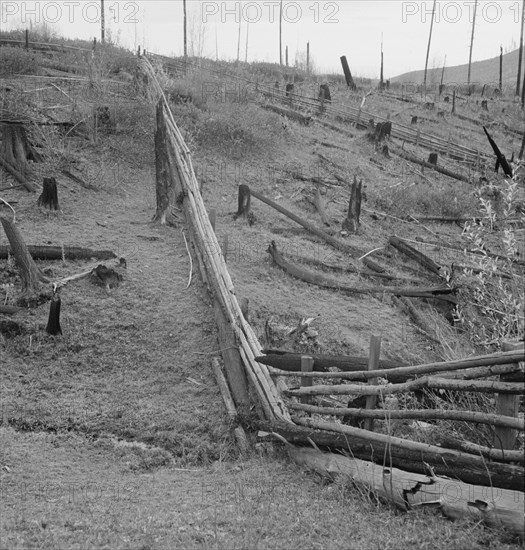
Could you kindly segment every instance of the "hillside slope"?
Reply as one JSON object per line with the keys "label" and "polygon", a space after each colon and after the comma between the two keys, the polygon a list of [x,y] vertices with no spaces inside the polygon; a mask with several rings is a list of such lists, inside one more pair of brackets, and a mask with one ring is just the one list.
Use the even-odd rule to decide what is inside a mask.
{"label": "hillside slope", "polygon": [[[496,57],[472,63],[471,78],[472,83],[490,84],[499,85],[499,55]],[[503,83],[507,85],[515,84],[516,81],[519,49],[513,51],[503,55],[503,73],[502,75]],[[445,68],[444,82],[447,84],[454,83],[467,83],[468,63],[461,65]],[[423,82],[424,70],[419,70],[405,73],[391,79],[391,82],[409,82],[418,84]],[[427,81],[432,84],[440,82],[441,78],[442,67],[427,70],[428,72]]]}

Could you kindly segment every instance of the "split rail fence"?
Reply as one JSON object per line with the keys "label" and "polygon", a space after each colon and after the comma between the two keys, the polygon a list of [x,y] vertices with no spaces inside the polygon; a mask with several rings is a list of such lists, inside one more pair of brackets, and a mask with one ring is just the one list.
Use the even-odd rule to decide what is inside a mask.
{"label": "split rail fence", "polygon": [[[237,300],[222,250],[218,242],[193,169],[190,151],[184,141],[150,61],[145,56],[141,63],[147,79],[151,99],[157,103],[157,124],[164,127],[166,140],[156,142],[157,155],[165,157],[177,196],[181,196],[189,233],[202,279],[220,310],[219,338],[227,332],[233,335],[233,347],[223,350],[225,385],[215,359],[214,368],[230,416],[242,427],[243,417],[235,414],[235,407],[242,408],[246,398],[239,389],[239,376],[246,376],[260,419],[259,426],[271,437],[283,439],[292,459],[330,477],[343,474],[406,510],[420,506],[437,507],[451,517],[468,516],[492,525],[502,526],[525,539],[524,487],[525,473],[523,452],[512,448],[518,434],[525,430],[523,415],[518,416],[518,406],[524,392],[523,344],[512,344],[509,351],[457,361],[423,365],[379,368],[380,339],[373,337],[367,369],[363,369],[363,360],[347,360],[341,372],[327,372],[326,358],[306,357],[264,351]],[[464,441],[452,443],[449,447],[409,440],[394,436],[388,431],[374,431],[374,421],[387,420],[386,425],[397,418],[442,419],[479,423],[494,427],[494,444],[489,448]],[[404,411],[376,408],[378,398],[423,389],[493,393],[498,401],[498,413],[490,414],[456,410],[424,410]],[[341,395],[365,396],[365,406],[357,408],[347,407],[336,399]],[[338,421],[338,417],[364,419],[364,426],[347,425]],[[242,365],[242,371],[235,369],[234,351]],[[498,376],[498,380],[481,380]],[[305,443],[316,448],[304,448]]]}

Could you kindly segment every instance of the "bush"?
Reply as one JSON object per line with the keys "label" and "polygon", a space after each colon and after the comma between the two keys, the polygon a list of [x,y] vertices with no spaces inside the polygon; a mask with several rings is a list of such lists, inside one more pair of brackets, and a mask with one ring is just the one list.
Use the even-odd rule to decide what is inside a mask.
{"label": "bush", "polygon": [[37,72],[38,65],[35,59],[35,54],[20,48],[14,47],[0,47],[0,76],[7,76],[17,74],[36,74]]}

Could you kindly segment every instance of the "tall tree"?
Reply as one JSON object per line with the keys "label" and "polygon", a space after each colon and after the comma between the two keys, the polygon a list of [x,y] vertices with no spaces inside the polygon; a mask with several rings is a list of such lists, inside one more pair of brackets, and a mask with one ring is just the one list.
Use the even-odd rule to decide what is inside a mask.
{"label": "tall tree", "polygon": [[[524,26],[525,6],[525,0],[523,0],[522,7],[521,25],[520,38],[520,42],[518,60],[518,64],[517,81],[515,95],[519,97],[520,93],[521,73],[522,69],[523,47]],[[525,80],[525,74],[524,77]]]}
{"label": "tall tree", "polygon": [[429,35],[428,43],[427,48],[425,66],[424,74],[423,89],[423,94],[426,95],[427,74],[429,55],[431,43],[432,34],[434,18],[436,5],[436,0],[434,0],[433,5]]}
{"label": "tall tree", "polygon": [[183,21],[184,42],[184,55],[185,61],[187,58],[187,9],[186,0],[183,0],[183,14],[184,12]]}
{"label": "tall tree", "polygon": [[442,69],[440,84],[439,91],[439,95],[441,95],[443,88],[444,77],[446,65],[446,54],[444,60],[444,61]]}
{"label": "tall tree", "polygon": [[474,7],[473,20],[472,25],[471,40],[469,56],[467,86],[468,84],[468,90],[469,96],[471,92],[470,88],[471,78],[471,70],[472,56],[474,37],[475,25],[477,8],[478,0],[475,0]]}
{"label": "tall tree", "polygon": [[283,7],[283,0],[280,0],[280,5],[279,26],[279,52],[280,64],[282,67],[283,63],[282,40],[282,27]]}
{"label": "tall tree", "polygon": [[101,43],[104,44],[105,40],[105,17],[104,0],[101,0]]}

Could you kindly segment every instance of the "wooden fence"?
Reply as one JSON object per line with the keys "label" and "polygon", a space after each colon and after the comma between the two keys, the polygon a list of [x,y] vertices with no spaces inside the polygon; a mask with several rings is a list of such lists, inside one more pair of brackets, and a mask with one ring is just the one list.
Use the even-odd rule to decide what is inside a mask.
{"label": "wooden fence", "polygon": [[[148,79],[152,100],[157,102],[158,132],[165,135],[165,140],[156,140],[157,158],[163,157],[177,196],[181,197],[190,237],[201,276],[235,337],[235,343],[261,414],[260,427],[285,441],[292,459],[331,477],[341,474],[391,500],[403,509],[426,505],[437,507],[452,517],[469,516],[492,525],[500,525],[525,538],[524,490],[525,485],[523,452],[505,448],[497,437],[492,448],[469,444],[460,449],[414,441],[392,435],[388,430],[388,423],[397,418],[426,418],[468,421],[492,426],[506,434],[524,430],[524,419],[508,413],[508,405],[489,415],[470,411],[450,410],[439,411],[427,410],[401,411],[387,408],[377,409],[377,398],[423,388],[491,392],[516,404],[523,391],[523,348],[454,362],[383,368],[379,359],[379,339],[373,339],[367,370],[361,366],[341,372],[321,372],[317,370],[315,357],[303,357],[301,372],[286,370],[286,357],[280,361],[281,369],[262,363],[263,351],[237,300],[224,257],[202,198],[192,164],[191,155],[174,120],[166,99],[148,59],[144,58],[141,65]],[[239,406],[243,398],[235,392],[238,374],[231,366],[228,351],[224,349],[225,372],[232,398],[225,399],[229,414],[235,416],[234,407]],[[352,408],[337,401],[337,395],[365,395],[365,406]],[[347,452],[347,456],[323,453],[318,449],[297,448],[293,442]],[[338,422],[334,417],[364,418],[365,428]],[[373,423],[379,419],[387,420],[387,431],[374,431]],[[492,376],[495,372],[507,378],[497,381],[480,379]],[[388,377],[405,377],[405,382],[389,384]],[[448,493],[451,487],[456,491],[453,500]],[[220,374],[215,363],[214,368],[219,380]],[[219,333],[225,328],[219,324]]]}

